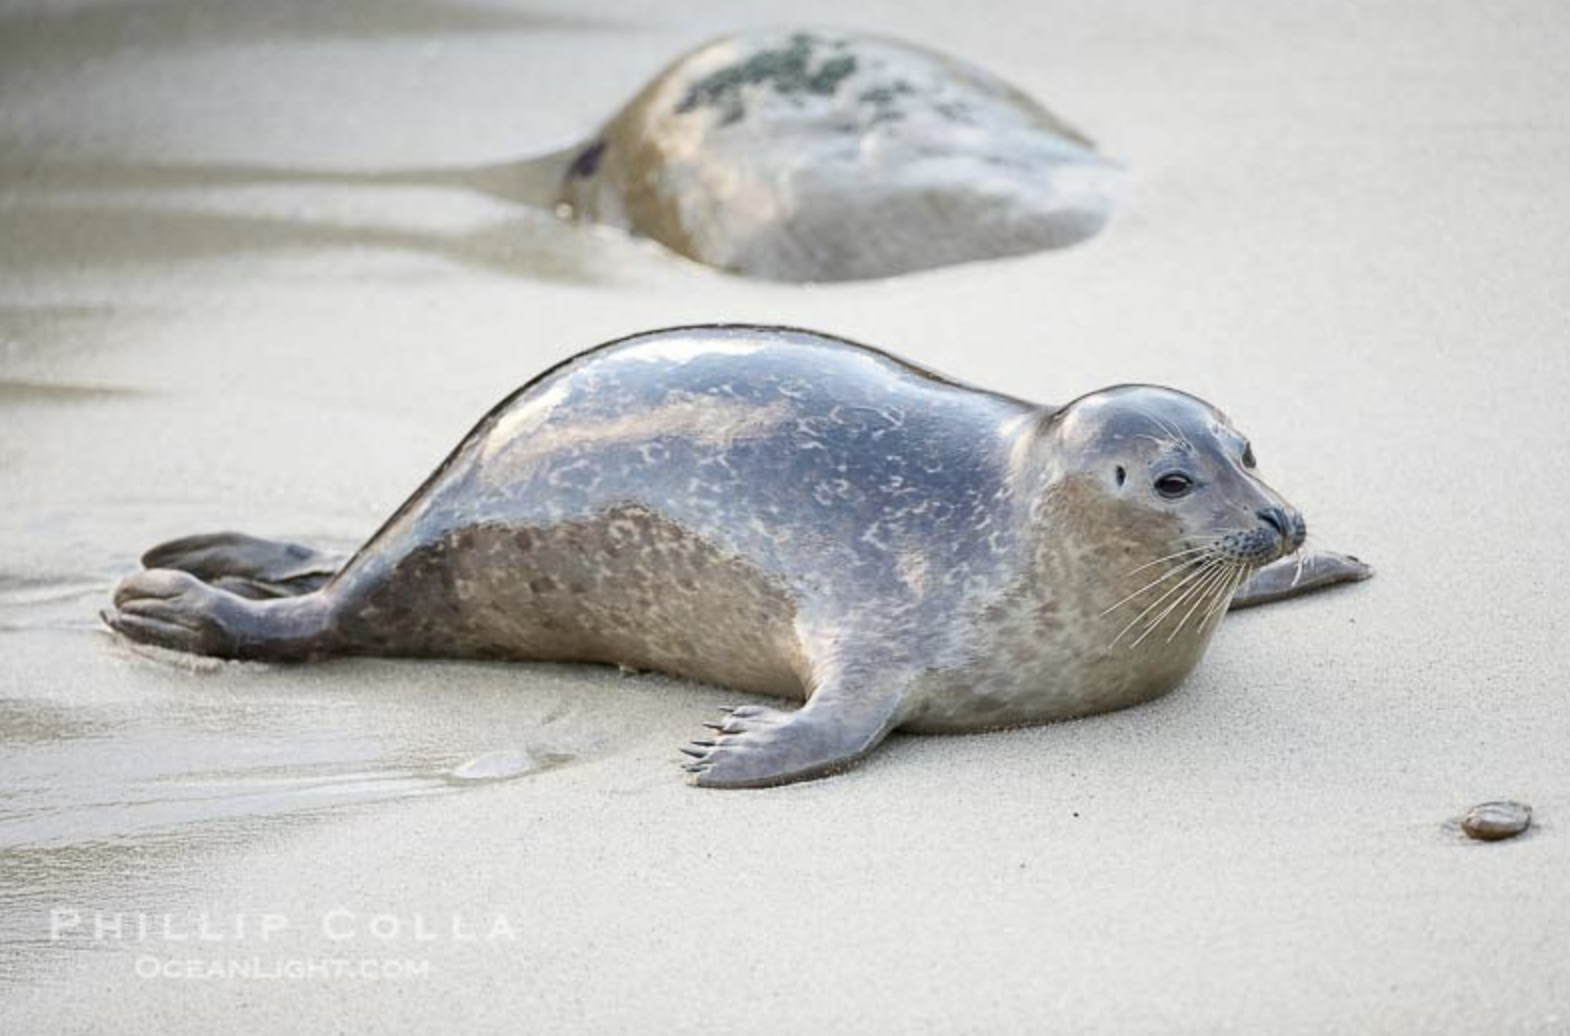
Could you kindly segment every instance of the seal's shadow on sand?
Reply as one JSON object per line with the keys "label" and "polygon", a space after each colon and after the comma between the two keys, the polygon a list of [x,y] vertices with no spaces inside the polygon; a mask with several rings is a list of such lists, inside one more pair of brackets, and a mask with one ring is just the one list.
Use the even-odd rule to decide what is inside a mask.
{"label": "seal's shadow on sand", "polygon": [[[39,270],[75,265],[120,265],[201,260],[235,255],[315,249],[377,249],[425,255],[510,276],[575,283],[605,281],[603,238],[558,220],[551,210],[555,189],[569,156],[564,151],[526,160],[466,167],[387,170],[334,170],[228,163],[178,165],[115,160],[28,163],[0,169],[0,181],[37,187],[44,196],[0,212],[0,239],[14,244],[0,250],[11,269]],[[388,222],[227,211],[213,205],[216,193],[257,188],[399,190],[409,188],[466,192],[517,207],[517,216],[493,220],[475,229],[445,230],[397,223],[400,208],[391,205]],[[169,205],[163,199],[200,200],[202,208]]]}
{"label": "seal's shadow on sand", "polygon": [[438,35],[449,37],[535,32],[583,32],[621,29],[614,21],[558,12],[540,12],[454,0],[333,0],[269,0],[265,3],[214,4],[205,0],[136,0],[116,3],[44,6],[32,5],[14,10],[0,10],[0,52],[8,66],[77,63],[131,49],[180,51],[198,47],[252,45],[264,42],[404,39]]}
{"label": "seal's shadow on sand", "polygon": [[[12,271],[46,271],[63,267],[142,264],[150,260],[199,261],[228,256],[305,249],[380,249],[426,255],[511,276],[578,283],[604,280],[603,257],[593,240],[562,225],[551,213],[553,194],[566,160],[555,155],[471,168],[384,170],[311,169],[239,163],[165,164],[107,156],[78,159],[31,158],[25,139],[0,143],[0,184],[11,189],[12,201],[0,214],[0,263]],[[202,0],[132,0],[128,2],[0,10],[0,81],[50,75],[125,54],[179,52],[202,48],[300,42],[390,40],[612,31],[628,27],[612,19],[448,0],[347,0],[326,4],[303,0],[213,5]],[[527,210],[471,230],[438,231],[398,217],[409,209],[389,203],[385,220],[296,216],[215,205],[214,192],[266,188],[419,188],[473,191]]]}

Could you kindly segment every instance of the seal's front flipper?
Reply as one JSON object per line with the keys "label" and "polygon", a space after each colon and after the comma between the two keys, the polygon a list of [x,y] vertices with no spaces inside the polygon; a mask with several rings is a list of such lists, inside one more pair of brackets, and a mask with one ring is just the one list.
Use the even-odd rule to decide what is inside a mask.
{"label": "seal's front flipper", "polygon": [[1254,574],[1234,597],[1230,606],[1232,610],[1270,603],[1312,592],[1340,583],[1366,580],[1373,575],[1372,568],[1354,556],[1322,551],[1306,551],[1296,555],[1287,557],[1266,566]]}
{"label": "seal's front flipper", "polygon": [[811,779],[849,768],[875,748],[897,724],[901,694],[864,687],[848,687],[832,684],[820,687],[803,707],[791,713],[752,705],[730,710],[722,722],[710,725],[716,732],[714,739],[698,741],[682,750],[697,760],[687,766],[698,786],[721,788],[763,787]]}
{"label": "seal's front flipper", "polygon": [[243,597],[261,599],[302,595],[318,589],[343,565],[343,558],[299,544],[261,539],[234,531],[185,537],[156,546],[143,555],[142,562],[145,568],[183,571],[204,582]]}
{"label": "seal's front flipper", "polygon": [[300,660],[332,653],[333,644],[328,631],[328,605],[320,593],[273,600],[254,600],[223,591],[183,571],[155,569],[137,572],[123,580],[115,592],[114,606],[100,614],[106,625],[132,640],[182,652],[223,658],[286,661]]}

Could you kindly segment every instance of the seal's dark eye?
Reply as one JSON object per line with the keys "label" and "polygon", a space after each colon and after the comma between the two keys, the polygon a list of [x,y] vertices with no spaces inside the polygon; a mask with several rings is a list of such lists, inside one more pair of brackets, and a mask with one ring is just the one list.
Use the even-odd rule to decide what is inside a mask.
{"label": "seal's dark eye", "polygon": [[1251,444],[1247,444],[1242,456],[1242,463],[1245,468],[1250,469],[1256,467],[1256,459]]}
{"label": "seal's dark eye", "polygon": [[1115,474],[1117,485],[1120,487],[1124,485],[1126,478],[1126,472],[1125,468],[1121,466],[1117,466],[1115,470]]}
{"label": "seal's dark eye", "polygon": [[1162,496],[1169,499],[1175,499],[1187,495],[1193,487],[1193,481],[1187,476],[1180,473],[1171,473],[1162,476],[1155,481],[1155,489]]}

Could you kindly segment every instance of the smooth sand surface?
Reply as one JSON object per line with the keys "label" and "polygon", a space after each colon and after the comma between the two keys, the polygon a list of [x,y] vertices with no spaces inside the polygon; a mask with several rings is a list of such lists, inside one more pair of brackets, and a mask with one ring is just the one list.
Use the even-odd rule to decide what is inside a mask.
{"label": "smooth sand surface", "polygon": [[[715,32],[784,18],[765,3],[353,3],[19,2],[0,8],[0,938],[0,1031],[704,1033],[1560,1033],[1570,1031],[1570,645],[1562,532],[1570,505],[1570,110],[1565,93],[1570,11],[1562,2],[958,4],[801,0],[789,18],[878,29],[951,50],[1014,80],[1089,132],[1133,173],[1128,205],[1103,236],[1068,251],[833,289],[746,283],[529,209],[525,160],[583,138],[669,56]],[[351,661],[304,669],[186,663],[133,650],[98,628],[94,612],[143,548],[177,534],[227,528],[352,546],[396,506],[491,403],[547,364],[602,339],[662,325],[718,320],[789,322],[868,340],[970,381],[1052,402],[1119,380],[1166,382],[1215,400],[1252,436],[1267,478],[1305,511],[1317,542],[1373,561],[1374,582],[1229,618],[1197,674],[1166,700],[1105,718],[980,737],[897,738],[856,772],[808,785],[741,794],[698,791],[682,783],[674,748],[734,694],[589,668]],[[147,968],[251,960],[406,960],[423,975],[291,979],[142,977]],[[1528,800],[1539,822],[1522,840],[1478,846],[1445,825],[1475,801]],[[90,923],[126,913],[120,937]],[[83,922],[51,941],[50,918]]]}

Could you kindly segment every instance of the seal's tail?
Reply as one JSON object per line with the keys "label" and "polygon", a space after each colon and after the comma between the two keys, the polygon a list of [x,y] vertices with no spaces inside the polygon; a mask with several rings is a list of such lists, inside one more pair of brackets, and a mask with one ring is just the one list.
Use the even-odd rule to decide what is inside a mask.
{"label": "seal's tail", "polygon": [[266,540],[232,531],[185,537],[160,544],[144,554],[141,560],[145,568],[182,571],[216,588],[253,600],[299,596],[320,589],[344,563],[343,557],[294,543]]}

